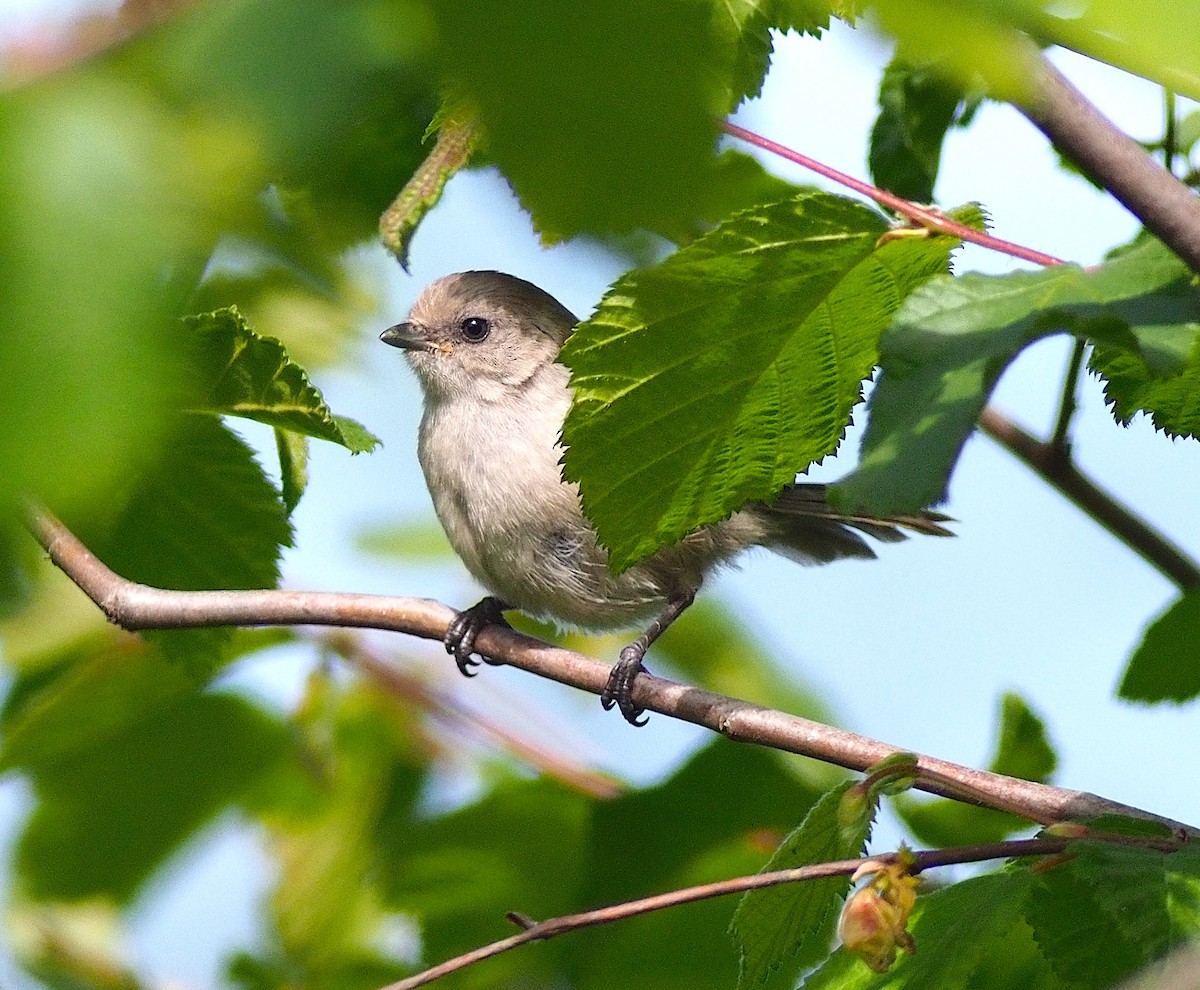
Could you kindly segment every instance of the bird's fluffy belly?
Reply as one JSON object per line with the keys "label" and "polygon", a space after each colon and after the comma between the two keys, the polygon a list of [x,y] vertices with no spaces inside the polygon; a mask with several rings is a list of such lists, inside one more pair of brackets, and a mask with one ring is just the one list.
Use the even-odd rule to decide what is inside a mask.
{"label": "bird's fluffy belly", "polygon": [[[637,566],[616,577],[607,568],[607,558],[582,514],[576,487],[562,482],[556,431],[545,437],[515,435],[510,423],[460,417],[442,409],[426,424],[419,453],[435,508],[453,548],[474,576],[493,594],[523,611],[589,630],[630,627],[660,611],[672,593],[652,566]],[[487,443],[478,443],[478,432],[486,432]]]}

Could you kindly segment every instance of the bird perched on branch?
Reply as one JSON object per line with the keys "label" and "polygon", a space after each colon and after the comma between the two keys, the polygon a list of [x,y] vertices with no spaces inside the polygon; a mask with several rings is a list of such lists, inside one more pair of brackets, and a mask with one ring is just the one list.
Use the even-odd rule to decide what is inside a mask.
{"label": "bird perched on branch", "polygon": [[476,579],[493,594],[458,615],[443,640],[463,673],[470,675],[476,635],[486,623],[504,623],[503,612],[512,608],[588,630],[630,628],[649,622],[641,636],[621,652],[601,700],[606,709],[616,705],[632,725],[644,722],[631,694],[647,648],[691,604],[707,573],[752,546],[762,546],[805,564],[822,563],[845,557],[875,557],[860,532],[887,543],[905,539],[901,527],[933,535],[950,535],[938,513],[882,518],[838,513],[827,504],[822,484],[788,485],[770,504],[752,501],[723,521],[703,527],[616,575],[608,568],[608,556],[583,513],[577,486],[562,479],[561,428],[571,402],[568,370],[556,357],[578,321],[560,302],[530,282],[495,271],[472,271],[440,278],[421,292],[406,320],[382,332],[381,341],[403,349],[424,391],[424,412],[419,431],[418,456],[438,516],[453,548]]}

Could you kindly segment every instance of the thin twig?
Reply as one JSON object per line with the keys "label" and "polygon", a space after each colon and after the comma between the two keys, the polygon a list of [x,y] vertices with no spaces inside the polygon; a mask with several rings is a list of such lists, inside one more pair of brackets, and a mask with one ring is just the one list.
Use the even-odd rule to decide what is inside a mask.
{"label": "thin twig", "polygon": [[732,136],[791,161],[849,188],[933,231],[956,237],[1005,254],[1045,266],[1062,264],[1061,259],[1027,247],[1003,240],[955,221],[933,208],[917,204],[833,168],[803,154],[757,134],[729,121],[722,121],[722,128]]}
{"label": "thin twig", "polygon": [[[447,975],[532,942],[547,940],[558,935],[602,924],[606,924],[690,903],[784,884],[850,874],[866,863],[892,864],[903,856],[910,863],[913,876],[930,868],[1000,859],[1051,856],[1064,853],[1076,839],[1048,837],[917,852],[889,853],[849,860],[835,861],[745,876],[679,889],[602,908],[558,917],[535,923],[524,917],[510,915],[524,930],[515,935],[472,950],[407,978],[385,986],[380,990],[414,990]],[[1097,835],[1100,840],[1172,851],[1181,845],[1177,840],[1153,840]]]}
{"label": "thin twig", "polygon": [[84,13],[52,37],[46,30],[32,34],[27,40],[19,39],[0,52],[0,65],[6,78],[1,90],[12,85],[27,85],[54,74],[64,72],[158,26],[170,18],[196,5],[199,0],[144,0],[123,3],[115,10]]}
{"label": "thin twig", "polygon": [[[385,629],[440,641],[457,612],[434,600],[361,594],[284,591],[177,591],[154,588],[128,581],[111,571],[57,520],[43,510],[29,512],[29,527],[51,558],[117,625],[129,630],[226,626],[317,625]],[[796,753],[860,772],[904,750],[848,731],[650,675],[639,676],[632,698],[638,707],[706,727],[733,740]],[[1089,819],[1109,813],[1158,820],[1175,829],[1187,826],[1093,794],[1008,777],[957,765],[934,757],[918,756],[916,787],[927,792],[1011,812],[1040,823]],[[495,664],[506,665],[599,695],[607,684],[610,666],[592,658],[556,647],[494,624],[481,630],[476,647]]]}
{"label": "thin twig", "polygon": [[1200,566],[1178,547],[1081,472],[1069,458],[1064,458],[1056,448],[1037,439],[992,407],[986,407],[980,417],[980,426],[985,433],[1003,446],[1165,576],[1184,589],[1200,586]]}
{"label": "thin twig", "polygon": [[1077,408],[1077,396],[1078,382],[1087,345],[1085,340],[1075,338],[1071,356],[1063,383],[1058,413],[1052,435],[1047,445],[1064,458],[1069,457],[1070,452],[1069,435],[1070,423]]}

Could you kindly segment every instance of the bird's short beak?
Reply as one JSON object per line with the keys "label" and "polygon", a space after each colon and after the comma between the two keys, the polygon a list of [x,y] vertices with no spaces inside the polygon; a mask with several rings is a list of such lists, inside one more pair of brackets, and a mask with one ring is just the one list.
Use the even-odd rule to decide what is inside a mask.
{"label": "bird's short beak", "polygon": [[419,335],[411,322],[405,321],[388,328],[380,334],[380,340],[385,343],[400,348],[418,351],[426,351],[434,349],[430,342]]}

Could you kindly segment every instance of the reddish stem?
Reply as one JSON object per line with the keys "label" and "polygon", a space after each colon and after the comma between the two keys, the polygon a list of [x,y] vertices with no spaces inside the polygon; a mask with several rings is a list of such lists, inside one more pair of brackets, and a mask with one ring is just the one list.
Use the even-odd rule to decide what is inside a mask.
{"label": "reddish stem", "polygon": [[1062,260],[1039,251],[1000,239],[952,220],[935,209],[917,204],[851,176],[728,121],[722,121],[721,125],[726,133],[802,166],[859,193],[931,230],[950,235],[1043,266],[1060,265]]}

